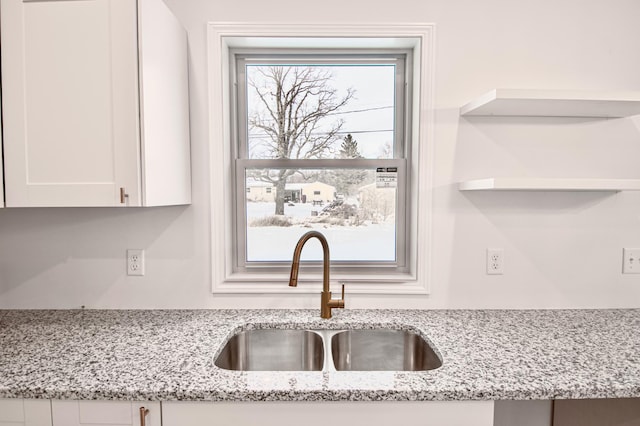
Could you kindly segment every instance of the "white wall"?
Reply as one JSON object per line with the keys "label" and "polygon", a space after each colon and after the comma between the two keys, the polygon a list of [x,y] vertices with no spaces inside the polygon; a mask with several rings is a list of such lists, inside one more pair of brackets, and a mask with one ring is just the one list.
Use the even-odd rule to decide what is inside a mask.
{"label": "white wall", "polygon": [[[214,296],[210,293],[210,255],[209,231],[208,134],[206,22],[215,21],[437,23],[434,224],[432,237],[434,247],[432,293],[429,297],[347,297],[348,307],[503,308],[599,307],[640,307],[640,275],[621,275],[621,247],[640,247],[640,193],[458,193],[455,183],[461,180],[495,175],[640,178],[640,117],[622,120],[458,118],[458,106],[493,87],[569,89],[640,89],[640,3],[636,0],[539,0],[532,2],[505,0],[376,0],[325,0],[318,7],[298,0],[166,0],[189,32],[192,152],[193,164],[193,206],[141,209],[0,209],[0,308],[202,308],[225,307],[317,307],[319,297],[308,295],[276,297]],[[146,277],[125,277],[125,249],[142,248],[147,250]],[[485,247],[505,248],[505,274],[497,277],[484,274]]]}

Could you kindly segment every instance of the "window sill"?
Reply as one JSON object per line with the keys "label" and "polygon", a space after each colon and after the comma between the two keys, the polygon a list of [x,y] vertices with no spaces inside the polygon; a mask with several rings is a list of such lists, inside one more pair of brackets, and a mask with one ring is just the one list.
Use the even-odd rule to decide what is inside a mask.
{"label": "window sill", "polygon": [[[304,278],[299,278],[298,286],[294,288],[288,286],[289,274],[266,274],[244,273],[232,273],[219,283],[213,283],[213,294],[245,294],[249,293],[278,294],[300,294],[319,293],[322,289],[322,274],[306,274]],[[339,283],[345,284],[346,292],[354,294],[391,294],[400,295],[404,294],[421,295],[429,294],[427,287],[410,274],[369,275],[359,275],[358,277],[336,274],[331,276],[332,290],[339,291]]]}

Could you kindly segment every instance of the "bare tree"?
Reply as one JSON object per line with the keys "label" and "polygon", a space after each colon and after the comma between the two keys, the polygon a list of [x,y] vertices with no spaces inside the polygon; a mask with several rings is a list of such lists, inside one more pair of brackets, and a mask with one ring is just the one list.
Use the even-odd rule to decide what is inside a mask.
{"label": "bare tree", "polygon": [[[341,108],[346,105],[355,93],[350,88],[344,96],[340,97],[337,90],[331,86],[332,75],[327,67],[307,66],[265,66],[256,68],[256,78],[249,78],[248,85],[255,91],[259,107],[248,117],[250,138],[249,149],[259,153],[260,158],[279,159],[306,159],[323,158],[330,152],[339,135],[343,121],[332,116]],[[274,184],[276,188],[276,200],[275,215],[284,215],[285,186],[288,177],[299,171],[292,169],[279,169],[271,173],[262,173],[253,177]],[[256,137],[252,139],[252,131]]]}

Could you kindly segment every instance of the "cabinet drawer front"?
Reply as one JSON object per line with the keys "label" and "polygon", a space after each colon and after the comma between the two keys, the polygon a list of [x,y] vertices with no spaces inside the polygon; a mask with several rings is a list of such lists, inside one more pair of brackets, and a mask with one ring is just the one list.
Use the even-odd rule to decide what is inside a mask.
{"label": "cabinet drawer front", "polygon": [[80,424],[105,424],[105,423],[121,425],[132,425],[134,420],[132,416],[132,406],[131,402],[123,401],[79,401],[78,406]]}
{"label": "cabinet drawer front", "polygon": [[19,399],[0,399],[0,426],[51,426],[51,406],[49,400]]}
{"label": "cabinet drawer front", "polygon": [[54,426],[79,426],[100,425],[104,426],[123,425],[133,425],[131,402],[121,401],[66,401],[52,400],[53,422]]}
{"label": "cabinet drawer front", "polygon": [[228,402],[212,403],[190,402],[163,402],[162,407],[162,426],[185,426],[189,425],[206,426],[295,426],[358,425],[377,426],[400,425],[423,426],[493,426],[494,401],[453,401],[441,402],[437,401],[415,402],[408,401],[394,402],[293,402]]}
{"label": "cabinet drawer front", "polygon": [[53,422],[54,426],[128,426],[140,426],[140,407],[148,408],[149,412],[146,417],[146,426],[160,426],[160,421],[161,415],[159,402],[123,401],[89,401],[67,400],[52,400]]}
{"label": "cabinet drawer front", "polygon": [[22,399],[0,399],[0,422],[24,422],[24,404]]}

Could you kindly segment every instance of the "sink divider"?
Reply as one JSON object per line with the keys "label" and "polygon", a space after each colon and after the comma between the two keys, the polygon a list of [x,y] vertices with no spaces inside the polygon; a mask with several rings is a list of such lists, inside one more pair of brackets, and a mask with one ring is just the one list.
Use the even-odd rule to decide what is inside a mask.
{"label": "sink divider", "polygon": [[323,342],[323,348],[324,352],[322,372],[336,372],[337,370],[335,367],[333,358],[332,349],[332,340],[333,336],[346,330],[315,329],[307,330],[313,332],[321,337]]}

